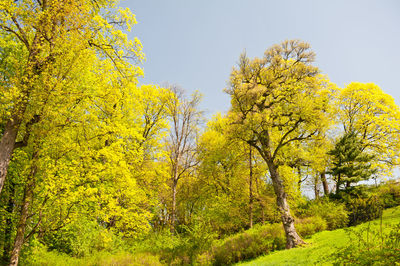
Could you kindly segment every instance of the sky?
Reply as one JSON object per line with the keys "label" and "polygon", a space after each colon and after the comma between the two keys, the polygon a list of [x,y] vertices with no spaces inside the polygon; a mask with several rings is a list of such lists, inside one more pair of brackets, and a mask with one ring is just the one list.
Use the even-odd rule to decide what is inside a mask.
{"label": "sky", "polygon": [[262,57],[266,49],[287,39],[300,39],[309,43],[316,54],[315,65],[335,83],[341,87],[354,81],[375,83],[394,98],[396,103],[400,105],[400,1],[396,0],[266,0],[126,0],[121,2],[121,7],[128,7],[136,16],[138,23],[129,34],[130,38],[137,37],[141,40],[147,60],[142,65],[145,75],[139,82],[143,84],[169,84],[178,85],[190,93],[197,90],[204,96],[200,108],[210,117],[217,112],[226,112],[230,105],[230,97],[222,90],[227,87],[231,70],[237,64],[240,54],[245,51],[249,57]]}

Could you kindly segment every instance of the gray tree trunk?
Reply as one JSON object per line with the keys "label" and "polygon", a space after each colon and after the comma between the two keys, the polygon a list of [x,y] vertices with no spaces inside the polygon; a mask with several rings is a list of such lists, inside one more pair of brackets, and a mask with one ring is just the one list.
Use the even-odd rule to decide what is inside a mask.
{"label": "gray tree trunk", "polygon": [[289,249],[295,247],[299,245],[304,244],[304,242],[298,234],[295,228],[294,223],[294,219],[291,214],[289,206],[287,200],[287,195],[284,190],[284,186],[283,181],[280,176],[277,170],[276,166],[272,160],[267,160],[267,162],[274,189],[277,199],[277,204],[281,217],[286,237],[286,248]]}
{"label": "gray tree trunk", "polygon": [[19,128],[21,124],[22,120],[23,113],[25,112],[26,107],[26,103],[20,103],[15,109],[14,114],[7,122],[4,131],[3,135],[0,142],[0,195],[6,180],[8,167],[11,159]]}
{"label": "gray tree trunk", "polygon": [[328,195],[329,193],[329,188],[328,183],[326,178],[326,174],[327,173],[323,172],[321,174],[321,180],[323,185],[324,195]]}
{"label": "gray tree trunk", "polygon": [[252,148],[253,147],[249,146],[249,186],[249,225],[251,229],[253,226],[253,200],[254,202],[253,195],[253,175],[252,156]]}
{"label": "gray tree trunk", "polygon": [[23,202],[21,207],[20,216],[17,228],[17,233],[15,238],[13,250],[11,256],[10,262],[9,266],[14,266],[18,265],[20,253],[25,239],[25,233],[27,224],[27,220],[29,215],[29,208],[31,203],[33,199],[33,195],[35,184],[35,177],[37,169],[36,162],[35,162],[37,154],[34,154],[31,169],[30,175],[28,176],[29,180],[26,182],[24,190]]}

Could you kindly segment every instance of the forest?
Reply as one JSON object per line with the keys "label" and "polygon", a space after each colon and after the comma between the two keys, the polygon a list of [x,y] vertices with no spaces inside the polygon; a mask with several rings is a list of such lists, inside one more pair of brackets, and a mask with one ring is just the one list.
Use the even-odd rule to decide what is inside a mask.
{"label": "forest", "polygon": [[[400,261],[400,223],[393,223],[381,228],[389,209],[400,205],[400,183],[394,174],[400,162],[400,109],[392,97],[374,83],[353,82],[342,88],[333,83],[315,64],[315,54],[308,43],[300,40],[286,40],[266,48],[265,53],[252,59],[243,52],[233,67],[225,91],[232,101],[228,112],[215,114],[208,120],[200,108],[201,91],[190,93],[178,85],[144,85],[138,81],[144,74],[141,65],[145,59],[140,39],[128,39],[127,33],[135,28],[136,18],[128,8],[121,8],[117,0],[0,0],[0,265],[228,265],[256,258],[274,251],[309,246],[308,239],[318,232],[352,227],[381,218],[380,231],[371,233],[380,244],[356,249],[353,244],[323,255],[323,259],[339,259],[338,264],[370,264],[377,261],[387,266]],[[368,243],[361,232],[358,243]]]}

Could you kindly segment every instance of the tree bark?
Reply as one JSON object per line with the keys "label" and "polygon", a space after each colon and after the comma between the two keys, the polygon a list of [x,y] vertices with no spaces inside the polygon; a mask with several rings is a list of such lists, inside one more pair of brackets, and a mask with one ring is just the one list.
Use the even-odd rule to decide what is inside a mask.
{"label": "tree bark", "polygon": [[321,176],[321,180],[323,185],[324,195],[328,195],[329,193],[329,188],[328,183],[326,178],[326,174],[327,173],[323,172],[319,175]]}
{"label": "tree bark", "polygon": [[20,102],[15,108],[14,114],[10,117],[6,124],[3,135],[0,142],[0,195],[4,186],[6,179],[8,167],[10,162],[19,128],[22,122],[22,118],[26,108],[26,102]]}
{"label": "tree bark", "polygon": [[317,181],[317,179],[315,183],[314,181],[314,189],[315,199],[319,199],[320,193],[319,186],[317,185],[319,185]]}
{"label": "tree bark", "polygon": [[253,226],[253,186],[253,175],[252,156],[252,149],[250,145],[249,146],[249,225],[251,229]]}
{"label": "tree bark", "polygon": [[283,181],[280,176],[277,170],[277,167],[270,158],[267,162],[274,189],[277,199],[277,204],[281,217],[286,237],[286,248],[289,249],[305,243],[298,234],[295,228],[294,223],[294,219],[291,214],[289,206],[287,200],[287,195],[284,190],[284,186]]}
{"label": "tree bark", "polygon": [[340,190],[341,177],[339,173],[338,178],[336,185],[336,194],[338,194]]}
{"label": "tree bark", "polygon": [[175,232],[176,213],[176,201],[177,187],[177,183],[176,179],[173,180],[172,189],[172,201],[171,218],[171,232]]}
{"label": "tree bark", "polygon": [[261,208],[262,219],[262,223],[264,226],[265,220],[265,212],[264,207],[265,209],[264,205],[261,205],[262,209]]}
{"label": "tree bark", "polygon": [[20,216],[17,228],[17,233],[15,238],[13,250],[11,256],[10,262],[9,266],[14,266],[18,265],[20,253],[25,240],[25,233],[27,224],[27,220],[29,215],[29,208],[31,203],[33,199],[33,195],[35,184],[35,177],[37,169],[36,163],[36,159],[37,153],[34,153],[33,159],[30,173],[28,177],[30,179],[25,184],[23,200],[20,213]]}
{"label": "tree bark", "polygon": [[14,211],[14,207],[15,203],[14,201],[15,191],[15,184],[14,182],[10,182],[9,191],[8,201],[6,209],[8,217],[7,216],[6,223],[6,227],[4,233],[4,241],[3,252],[3,256],[2,260],[4,264],[8,263],[10,259],[10,253],[12,245],[12,232],[13,226],[12,217],[11,217]]}
{"label": "tree bark", "polygon": [[[13,108],[11,117],[8,120],[5,127],[3,135],[0,141],[0,195],[4,186],[6,179],[8,168],[14,148],[20,125],[21,125],[28,104],[28,100],[31,92],[31,89],[27,83],[27,82],[23,82],[19,85],[24,88],[22,92],[22,99],[19,100]],[[35,76],[39,75],[42,70],[42,66],[38,60],[39,49],[41,41],[37,32],[31,44],[31,48],[29,52],[29,57],[27,63],[28,69],[25,71],[28,73],[25,78],[29,82],[32,82]]]}

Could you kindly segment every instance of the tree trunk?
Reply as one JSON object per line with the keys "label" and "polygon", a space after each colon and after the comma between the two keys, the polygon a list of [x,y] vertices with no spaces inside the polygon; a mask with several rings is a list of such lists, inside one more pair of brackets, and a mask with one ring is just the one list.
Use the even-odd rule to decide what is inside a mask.
{"label": "tree trunk", "polygon": [[341,177],[339,173],[338,178],[336,185],[336,194],[338,194],[340,190],[340,187]]}
{"label": "tree trunk", "polygon": [[315,180],[314,185],[314,189],[315,199],[319,199],[320,193],[319,185],[317,181],[318,180]]}
{"label": "tree trunk", "polygon": [[249,172],[250,170],[249,177],[249,225],[251,229],[253,226],[253,176],[252,157],[252,149],[250,145],[249,147]]}
{"label": "tree trunk", "polygon": [[261,205],[262,209],[261,208],[262,219],[262,223],[264,226],[265,220],[265,212],[264,207],[265,209],[264,205]]}
{"label": "tree trunk", "polygon": [[303,181],[302,178],[301,172],[301,168],[299,165],[297,168],[299,179],[297,184],[298,186],[298,191],[301,192],[301,186]]}
{"label": "tree trunk", "polygon": [[175,179],[173,180],[172,189],[172,201],[171,218],[171,232],[175,232],[176,213],[176,203],[177,185],[177,180]]}
{"label": "tree trunk", "polygon": [[6,179],[8,167],[10,162],[15,143],[19,128],[21,124],[23,115],[25,111],[26,107],[26,103],[20,101],[19,106],[16,106],[14,113],[9,119],[6,124],[3,135],[0,142],[0,195],[4,186]]}
{"label": "tree trunk", "polygon": [[3,252],[3,256],[2,260],[4,264],[8,263],[10,260],[10,253],[12,245],[12,231],[13,227],[12,216],[13,215],[15,202],[14,203],[15,189],[15,184],[14,182],[10,182],[9,190],[9,194],[8,201],[6,209],[8,217],[7,216],[6,223],[6,227],[4,233],[4,241]]}
{"label": "tree trunk", "polygon": [[14,266],[18,265],[20,253],[25,239],[25,234],[30,205],[33,199],[33,193],[35,185],[35,177],[37,169],[36,163],[36,159],[37,153],[35,153],[33,158],[30,175],[28,176],[29,180],[25,184],[24,192],[23,201],[20,213],[20,216],[17,229],[17,233],[15,238],[13,250],[11,256],[10,262],[9,266]]}
{"label": "tree trunk", "polygon": [[328,195],[329,193],[329,188],[328,183],[326,178],[326,174],[327,173],[323,172],[319,175],[321,176],[321,180],[323,185],[324,195]]}
{"label": "tree trunk", "polygon": [[277,199],[277,204],[279,211],[281,215],[281,218],[285,232],[286,238],[286,248],[289,249],[305,243],[301,238],[296,231],[294,224],[294,219],[291,214],[289,206],[287,200],[287,195],[284,190],[284,186],[283,181],[280,176],[277,170],[277,167],[272,160],[267,160],[267,162],[274,189]]}
{"label": "tree trunk", "polygon": [[[21,87],[25,87],[22,93],[21,99],[17,102],[12,111],[12,115],[8,120],[5,127],[3,135],[0,141],[0,195],[4,186],[6,179],[8,168],[18,133],[19,128],[22,122],[28,102],[31,91],[31,89],[26,82],[22,82]],[[24,78],[29,82],[32,82],[35,76],[38,76],[41,72],[42,67],[37,58],[39,53],[40,46],[42,41],[40,38],[38,33],[36,33],[31,45],[27,62],[28,69],[25,71],[29,74]]]}

